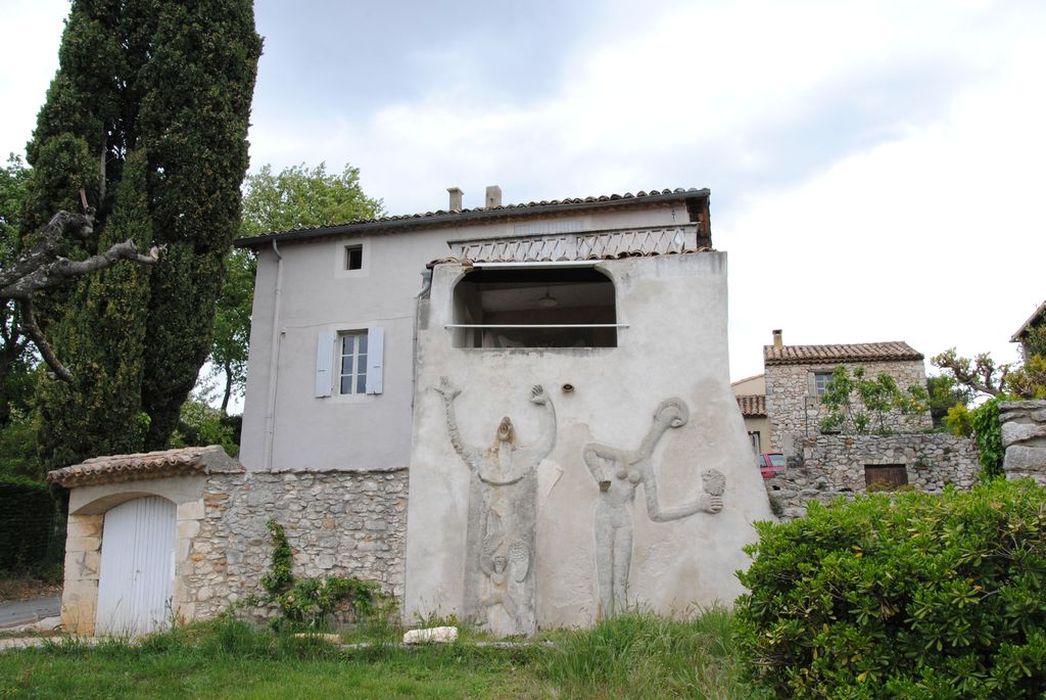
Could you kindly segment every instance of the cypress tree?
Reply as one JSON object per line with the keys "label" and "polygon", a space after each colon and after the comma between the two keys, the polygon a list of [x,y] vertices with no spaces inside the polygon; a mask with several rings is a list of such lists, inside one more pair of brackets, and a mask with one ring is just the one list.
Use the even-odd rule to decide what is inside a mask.
{"label": "cypress tree", "polygon": [[51,298],[41,318],[59,357],[65,357],[76,379],[71,386],[45,379],[42,388],[41,456],[50,469],[99,454],[165,447],[208,349],[215,302],[222,279],[222,257],[228,249],[239,219],[239,186],[246,170],[248,115],[261,42],[254,29],[251,0],[74,0],[60,47],[60,64],[27,152],[34,169],[29,189],[26,238],[59,208],[79,210],[81,188],[96,213],[93,239],[71,247],[71,255],[91,253],[112,242],[134,238],[141,249],[154,241],[168,246],[151,270],[123,264],[79,281]]}

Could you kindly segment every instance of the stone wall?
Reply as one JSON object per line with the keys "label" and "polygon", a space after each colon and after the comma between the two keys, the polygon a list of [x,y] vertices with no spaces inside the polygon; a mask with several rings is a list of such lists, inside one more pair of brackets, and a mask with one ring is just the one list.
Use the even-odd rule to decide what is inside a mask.
{"label": "stone wall", "polygon": [[854,494],[867,492],[864,466],[904,465],[909,485],[920,491],[935,493],[950,485],[963,489],[972,488],[979,470],[978,453],[972,440],[939,433],[880,435],[823,435],[801,440],[802,462],[800,466],[790,466],[783,475],[766,480],[765,484],[772,501],[776,501],[775,510],[783,520],[788,520],[805,515],[807,503],[814,500],[827,503],[841,496],[851,498]]}
{"label": "stone wall", "polygon": [[393,468],[361,471],[307,470],[267,471],[210,475],[203,494],[204,515],[193,537],[187,557],[176,564],[183,575],[191,602],[181,608],[186,619],[211,618],[245,595],[264,593],[259,581],[270,568],[272,545],[265,524],[271,518],[283,526],[292,549],[295,577],[349,576],[381,582],[383,590],[401,602],[403,594],[407,501],[407,468]]}
{"label": "stone wall", "polygon": [[[798,455],[800,439],[818,435],[820,423],[827,413],[816,394],[813,379],[814,372],[833,372],[837,364],[810,364],[769,365],[765,366],[766,410],[770,421],[771,449],[791,455]],[[893,361],[846,364],[852,370],[862,366],[870,379],[884,372],[894,378],[902,390],[914,384],[926,386],[926,378],[922,361]],[[912,431],[931,428],[932,423],[928,412],[917,415],[905,416],[898,414],[891,416],[890,427],[895,430]]]}
{"label": "stone wall", "polygon": [[1046,401],[1022,401],[1001,403],[999,407],[1002,437],[1005,454],[1003,468],[1008,479],[1031,478],[1046,487]]}

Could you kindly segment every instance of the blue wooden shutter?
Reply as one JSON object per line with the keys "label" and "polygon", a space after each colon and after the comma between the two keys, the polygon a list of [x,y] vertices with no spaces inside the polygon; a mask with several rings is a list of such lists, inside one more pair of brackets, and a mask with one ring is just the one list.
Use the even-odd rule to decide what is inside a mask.
{"label": "blue wooden shutter", "polygon": [[334,362],[333,354],[336,337],[336,332],[323,330],[319,332],[317,338],[315,380],[315,397],[319,398],[331,396],[332,388],[332,373]]}
{"label": "blue wooden shutter", "polygon": [[384,335],[382,327],[370,327],[368,332],[367,379],[367,389],[366,393],[374,395],[383,393],[383,355]]}

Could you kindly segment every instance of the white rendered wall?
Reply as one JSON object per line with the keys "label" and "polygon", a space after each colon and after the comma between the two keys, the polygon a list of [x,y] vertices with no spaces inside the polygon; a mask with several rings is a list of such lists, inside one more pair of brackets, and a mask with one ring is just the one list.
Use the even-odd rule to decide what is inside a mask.
{"label": "white rendered wall", "polygon": [[[451,322],[453,286],[463,272],[457,264],[436,267],[431,298],[420,319],[418,380],[411,461],[404,618],[411,621],[418,614],[463,613],[467,526],[470,472],[451,446],[442,398],[434,390],[443,375],[462,390],[455,404],[463,442],[481,449],[492,446],[500,416],[511,416],[522,446],[538,438],[540,409],[528,401],[531,385],[542,384],[556,405],[558,433],[553,451],[538,467],[535,557],[537,623],[542,627],[591,624],[597,617],[595,510],[601,493],[581,457],[585,445],[592,442],[633,450],[650,427],[653,414],[661,400],[676,397],[688,404],[691,418],[683,427],[667,431],[653,455],[662,506],[678,505],[701,496],[701,471],[713,467],[727,476],[721,513],[700,513],[676,521],[655,523],[646,514],[641,485],[632,510],[634,541],[628,596],[631,602],[667,614],[683,614],[695,605],[729,604],[742,590],[733,573],[749,564],[740,547],[756,539],[752,521],[772,518],[759,472],[753,467],[748,438],[730,384],[728,368],[726,254],[706,253],[611,260],[598,266],[616,285],[618,322],[631,326],[619,331],[617,348],[522,350],[452,348],[446,324]],[[563,393],[564,383],[575,387],[572,393]]]}
{"label": "white rendered wall", "polygon": [[[451,254],[447,241],[526,234],[516,227],[532,228],[552,218],[530,217],[513,221],[360,236],[346,236],[307,242],[280,244],[283,266],[276,347],[272,342],[278,260],[270,247],[259,250],[240,459],[246,468],[365,468],[408,465],[410,454],[414,318],[417,294],[421,291],[421,274],[428,262]],[[384,387],[381,396],[314,397],[317,333],[372,327],[384,328]],[[687,209],[681,204],[558,217],[572,220],[582,231],[688,223]],[[345,244],[364,245],[364,270],[349,272],[342,270]],[[270,439],[266,426],[273,392],[271,464],[266,464],[266,452]]]}

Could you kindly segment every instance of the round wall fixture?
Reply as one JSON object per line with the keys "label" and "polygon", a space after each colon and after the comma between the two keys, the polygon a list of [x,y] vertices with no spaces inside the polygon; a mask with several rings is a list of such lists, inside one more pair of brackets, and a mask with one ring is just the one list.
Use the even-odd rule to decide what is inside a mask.
{"label": "round wall fixture", "polygon": [[569,383],[564,383],[561,388],[563,393],[570,393],[574,392],[574,386]]}

